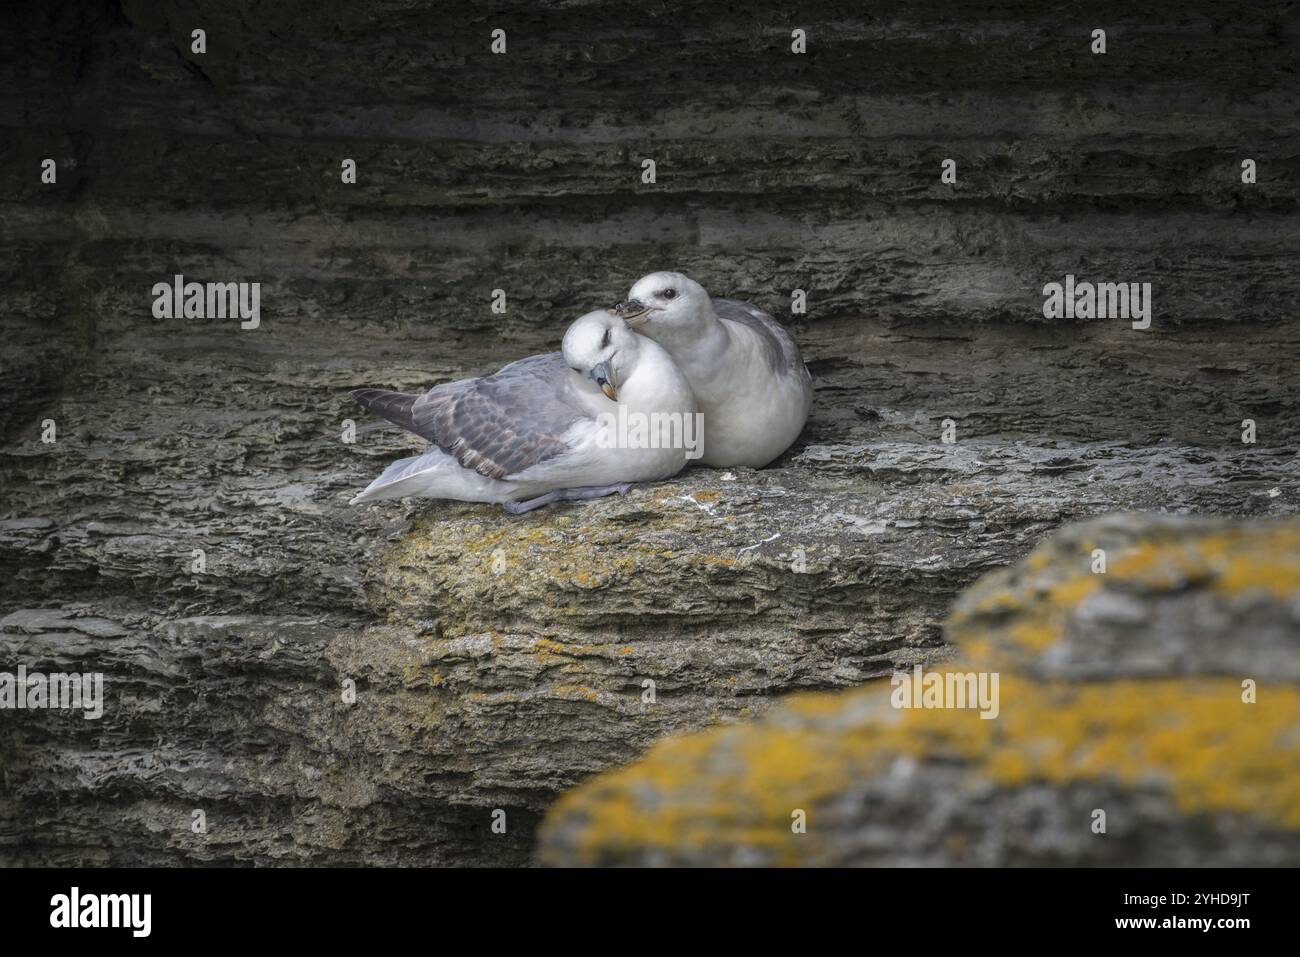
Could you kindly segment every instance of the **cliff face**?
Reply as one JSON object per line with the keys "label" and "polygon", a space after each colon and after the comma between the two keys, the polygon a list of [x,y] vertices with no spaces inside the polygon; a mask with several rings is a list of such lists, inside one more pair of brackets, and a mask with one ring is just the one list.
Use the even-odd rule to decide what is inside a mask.
{"label": "cliff face", "polygon": [[960,656],[932,671],[856,690],[800,696],[761,720],[658,744],[643,761],[584,785],[558,800],[542,832],[541,859],[553,864],[658,865],[1116,866],[1295,865],[1300,849],[1300,523],[1241,525],[1183,519],[1114,516],[1065,528],[1016,567],[987,576],[959,600],[947,630]]}
{"label": "cliff face", "polygon": [[[98,722],[59,712],[0,713],[0,855],[6,862],[524,863],[540,816],[557,794],[591,774],[634,759],[664,735],[764,713],[788,690],[836,688],[952,655],[939,627],[953,599],[980,575],[1018,560],[1061,523],[1120,509],[1278,517],[1297,511],[1297,242],[1296,13],[1241,24],[1213,4],[1103,5],[1083,24],[1068,5],[1004,4],[975,16],[958,4],[824,5],[793,22],[784,5],[698,6],[670,14],[628,3],[503,4],[492,14],[414,3],[126,4],[31,5],[0,40],[4,353],[0,361],[0,666],[105,673],[107,708]],[[346,499],[415,442],[385,431],[342,441],[354,386],[420,389],[556,346],[569,318],[621,297],[639,274],[664,266],[688,272],[716,294],[751,299],[786,322],[804,349],[818,392],[804,439],[770,470],[691,471],[621,498],[509,517],[490,507],[425,503],[349,509]],[[1043,320],[1041,287],[1072,272],[1085,280],[1153,283],[1151,329],[1116,320]],[[177,274],[202,282],[261,282],[261,322],[152,318],[152,286]],[[1088,52],[1093,26],[1108,29],[1107,54]],[[807,30],[808,53],[789,53],[793,28]],[[1258,161],[1258,183],[1241,183],[1241,159]],[[944,158],[957,159],[957,184],[939,181]],[[57,183],[40,183],[43,158],[56,159]],[[808,312],[791,314],[792,290],[807,291]],[[342,160],[357,161],[357,183],[340,182]],[[489,52],[495,28],[507,32],[507,53]],[[506,290],[506,315],[491,312],[492,290]],[[206,30],[206,53],[191,52],[192,29]],[[657,183],[640,181],[645,158],[656,160]]]}

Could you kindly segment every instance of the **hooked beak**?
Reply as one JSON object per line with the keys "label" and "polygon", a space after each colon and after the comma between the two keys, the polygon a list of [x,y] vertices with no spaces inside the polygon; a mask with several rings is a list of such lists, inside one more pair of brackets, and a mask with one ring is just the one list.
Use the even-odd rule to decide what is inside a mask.
{"label": "hooked beak", "polygon": [[612,306],[609,310],[620,317],[630,326],[639,325],[649,319],[650,306],[635,299],[631,299]]}
{"label": "hooked beak", "polygon": [[597,384],[606,397],[613,401],[618,401],[617,386],[612,370],[603,362],[595,365],[590,372],[590,376]]}

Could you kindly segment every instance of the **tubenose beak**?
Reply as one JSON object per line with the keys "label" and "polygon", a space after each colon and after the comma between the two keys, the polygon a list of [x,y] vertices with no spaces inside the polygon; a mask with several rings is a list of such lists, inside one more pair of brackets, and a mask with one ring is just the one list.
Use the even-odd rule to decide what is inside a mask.
{"label": "tubenose beak", "polygon": [[597,384],[606,397],[613,401],[618,401],[617,386],[612,370],[604,362],[595,364],[589,375]]}
{"label": "tubenose beak", "polygon": [[649,319],[650,306],[634,298],[617,304],[609,308],[609,311],[623,319],[629,325],[636,325]]}

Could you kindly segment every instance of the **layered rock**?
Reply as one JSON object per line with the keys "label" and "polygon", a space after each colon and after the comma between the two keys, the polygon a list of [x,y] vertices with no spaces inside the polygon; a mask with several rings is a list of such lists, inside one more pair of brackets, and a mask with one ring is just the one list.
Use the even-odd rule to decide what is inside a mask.
{"label": "layered rock", "polygon": [[550,864],[655,865],[1295,865],[1300,859],[1300,523],[1250,525],[1118,515],[1064,529],[1014,567],[985,577],[959,600],[948,627],[959,657],[927,674],[871,683],[856,691],[802,695],[760,720],[666,741],[628,768],[600,776],[558,800],[541,832],[540,858]]}
{"label": "layered rock", "polygon": [[[632,761],[662,736],[761,715],[790,690],[840,688],[951,655],[939,625],[960,590],[1070,520],[1127,509],[1258,517],[1294,515],[1300,493],[1295,345],[1297,156],[1288,72],[1295,15],[1247,25],[1208,2],[1107,11],[1113,54],[1096,59],[1062,6],[1023,4],[993,25],[955,3],[829,4],[790,24],[788,4],[698,5],[669,14],[630,2],[496,4],[497,18],[457,3],[31,3],[13,8],[0,35],[0,323],[0,666],[104,672],[109,705],[99,722],[57,713],[0,714],[0,861],[27,863],[527,863],[545,807],[588,775]],[[665,265],[684,269],[718,293],[751,299],[791,326],[816,377],[814,414],[798,447],[764,472],[695,470],[624,497],[512,519],[488,507],[424,504],[348,509],[346,500],[415,442],[381,431],[344,443],[351,387],[423,388],[556,346],[569,318],[624,295],[635,276]],[[1155,283],[1155,319],[1146,333],[1120,321],[1043,321],[1041,286],[1065,275]],[[198,281],[261,281],[262,324],[152,318],[152,285],[179,273]],[[1258,184],[1239,182],[1246,145],[1261,163]],[[808,30],[809,54],[786,55],[794,26]],[[947,156],[960,162],[956,188],[938,181]],[[509,54],[488,52],[494,27],[508,30]],[[640,183],[642,157],[658,159],[658,183]],[[57,160],[57,184],[38,181],[45,157]],[[340,182],[342,159],[358,161],[357,184]],[[791,314],[793,289],[808,291],[808,313]],[[207,30],[207,54],[190,52],[193,28]],[[495,288],[508,292],[505,317],[489,309]]]}

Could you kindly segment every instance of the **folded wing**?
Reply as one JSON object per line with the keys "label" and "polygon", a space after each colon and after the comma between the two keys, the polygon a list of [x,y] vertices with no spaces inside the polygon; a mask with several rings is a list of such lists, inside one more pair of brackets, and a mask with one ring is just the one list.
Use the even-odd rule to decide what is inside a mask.
{"label": "folded wing", "polygon": [[793,339],[775,318],[750,303],[727,299],[713,298],[712,303],[715,313],[719,318],[746,326],[758,333],[762,342],[767,365],[774,372],[807,375],[799,350]]}
{"label": "folded wing", "polygon": [[427,438],[464,467],[501,480],[554,457],[569,448],[564,436],[575,422],[588,413],[574,401],[567,377],[571,374],[559,352],[528,357],[506,366],[492,376],[447,383],[420,395],[373,389],[356,390],[351,394],[361,405],[399,426]]}

